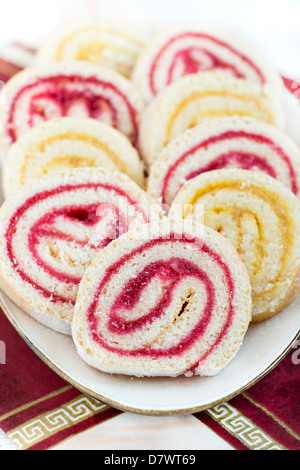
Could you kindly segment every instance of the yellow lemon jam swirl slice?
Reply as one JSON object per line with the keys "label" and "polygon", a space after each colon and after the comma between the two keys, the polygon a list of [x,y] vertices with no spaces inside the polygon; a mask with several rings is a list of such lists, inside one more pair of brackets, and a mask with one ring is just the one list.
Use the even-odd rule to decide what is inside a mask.
{"label": "yellow lemon jam swirl slice", "polygon": [[112,68],[128,78],[129,78],[137,58],[144,45],[145,39],[141,34],[134,34],[130,31],[124,31],[119,28],[115,28],[107,26],[93,25],[78,25],[80,26],[65,28],[60,30],[51,35],[38,51],[37,60],[38,63],[54,61],[73,60],[81,60]]}
{"label": "yellow lemon jam swirl slice", "polygon": [[140,147],[145,160],[151,166],[165,146],[182,133],[208,119],[237,116],[243,117],[247,116],[283,128],[283,115],[280,102],[263,87],[249,81],[230,77],[211,72],[203,72],[198,74],[189,75],[179,80],[165,89],[149,106],[143,115],[140,132]]}
{"label": "yellow lemon jam swirl slice", "polygon": [[4,165],[3,179],[5,193],[8,194],[21,186],[25,185],[34,178],[43,176],[54,171],[70,168],[83,167],[102,167],[126,173],[137,183],[142,187],[144,182],[143,165],[137,152],[126,137],[116,130],[96,120],[90,119],[60,118],[60,119],[48,121],[31,129],[10,147]]}
{"label": "yellow lemon jam swirl slice", "polygon": [[201,175],[187,183],[178,194],[171,207],[170,216],[175,217],[191,218],[195,217],[195,208],[203,204],[204,212],[204,223],[217,231],[226,237],[238,251],[246,266],[251,280],[253,305],[253,321],[259,321],[274,315],[291,302],[299,290],[300,258],[300,232],[299,228],[300,208],[300,201],[292,192],[281,183],[270,177],[261,173],[243,170],[216,170]]}

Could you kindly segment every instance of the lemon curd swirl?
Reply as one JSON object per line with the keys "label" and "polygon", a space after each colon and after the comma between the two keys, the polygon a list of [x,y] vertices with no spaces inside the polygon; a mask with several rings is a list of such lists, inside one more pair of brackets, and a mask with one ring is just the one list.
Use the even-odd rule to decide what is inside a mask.
{"label": "lemon curd swirl", "polygon": [[[174,136],[174,127],[176,126],[176,122],[181,115],[186,112],[188,107],[200,99],[217,98],[223,100],[219,103],[226,103],[226,99],[235,99],[234,106],[232,102],[230,109],[224,108],[224,109],[220,106],[216,109],[205,109],[205,107],[198,106],[196,112],[190,114],[190,123],[186,127],[186,129],[195,127],[201,120],[227,116],[246,116],[264,120],[274,125],[274,118],[269,110],[264,107],[261,100],[253,96],[239,95],[223,91],[216,92],[211,90],[207,90],[204,92],[195,92],[181,101],[174,112],[170,116],[166,128],[166,132],[165,147],[171,141]],[[247,106],[245,109],[245,103]]]}
{"label": "lemon curd swirl", "polygon": [[[271,177],[259,174],[247,182],[247,173],[254,174],[245,170],[218,170],[211,173],[211,183],[207,176],[202,175],[191,182],[196,190],[184,194],[185,190],[180,191],[171,208],[172,216],[180,206],[179,213],[185,218],[195,218],[195,208],[200,204],[204,204],[204,223],[226,237],[238,251],[247,269],[252,287],[253,313],[253,320],[259,321],[273,315],[279,311],[293,299],[299,289],[299,236],[295,216],[299,217],[299,203],[296,197],[280,183],[276,182],[274,192],[270,187]],[[288,198],[280,196],[279,188],[288,193]],[[240,175],[230,180],[229,173]],[[227,176],[222,180],[222,173]],[[265,181],[270,184],[264,186]],[[294,209],[290,208],[294,203]],[[197,189],[197,179],[199,184]]]}
{"label": "lemon curd swirl", "polygon": [[[68,133],[66,134],[57,135],[48,138],[43,141],[30,150],[30,154],[26,154],[21,171],[21,183],[24,184],[25,175],[28,165],[29,160],[33,160],[37,159],[37,154],[45,151],[46,147],[61,141],[65,140],[77,142],[80,141],[88,144],[98,149],[102,150],[105,154],[109,156],[119,171],[126,173],[124,165],[120,160],[118,156],[108,145],[93,137],[84,134],[72,133],[74,134]],[[39,176],[42,176],[46,174],[50,171],[68,168],[85,167],[90,167],[97,166],[95,159],[88,156],[67,155],[58,157],[47,163],[41,168],[41,172]]]}

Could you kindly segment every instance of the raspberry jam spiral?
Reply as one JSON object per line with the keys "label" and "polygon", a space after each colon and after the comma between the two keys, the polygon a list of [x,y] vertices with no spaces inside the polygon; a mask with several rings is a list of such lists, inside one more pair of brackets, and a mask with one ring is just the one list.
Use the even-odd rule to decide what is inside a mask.
{"label": "raspberry jam spiral", "polygon": [[164,88],[185,75],[208,71],[214,71],[238,78],[250,80],[260,85],[269,84],[277,94],[281,92],[282,84],[278,74],[259,56],[258,52],[252,50],[249,46],[233,36],[217,30],[196,25],[175,25],[160,32],[154,37],[140,55],[134,70],[133,79],[142,91],[147,101],[151,100]]}
{"label": "raspberry jam spiral", "polygon": [[234,168],[248,170],[259,171],[279,180],[286,184],[294,194],[299,195],[300,173],[300,150],[286,135],[274,127],[250,118],[235,118],[212,119],[179,136],[166,147],[152,166],[148,183],[148,193],[161,200],[163,204],[170,206],[181,187],[188,181],[203,173],[219,169]]}
{"label": "raspberry jam spiral", "polygon": [[13,77],[4,88],[5,98],[5,115],[3,132],[8,145],[14,142],[29,129],[44,121],[65,116],[97,119],[117,129],[128,137],[135,146],[138,138],[139,116],[143,108],[143,102],[139,93],[131,83],[115,71],[98,67],[88,63],[78,62],[69,62],[67,63],[54,63],[33,67],[22,72]]}
{"label": "raspberry jam spiral", "polygon": [[247,269],[252,286],[253,320],[260,321],[272,316],[279,312],[294,299],[298,292],[300,271],[299,265],[300,245],[299,229],[300,213],[300,201],[286,186],[268,175],[258,172],[235,169],[216,170],[202,174],[186,183],[179,192],[171,206],[170,217],[176,217],[193,218],[199,205],[204,208],[204,223],[225,236],[238,251]]}
{"label": "raspberry jam spiral", "polygon": [[18,195],[16,203],[12,198],[7,198],[2,210],[5,215],[1,224],[1,270],[3,274],[4,289],[9,293],[14,289],[16,301],[21,297],[19,304],[30,314],[42,321],[50,316],[69,327],[72,318],[78,286],[86,269],[98,253],[112,241],[133,227],[146,223],[153,217],[157,218],[161,215],[158,207],[139,187],[128,178],[118,173],[100,169],[79,169],[53,174],[36,181],[34,185]]}
{"label": "raspberry jam spiral", "polygon": [[[88,362],[104,371],[137,375],[168,375],[175,376],[184,373],[189,376],[199,374],[213,375],[228,363],[235,353],[249,323],[251,306],[249,279],[235,250],[218,234],[205,228],[192,229],[186,224],[184,230],[178,221],[172,229],[166,219],[162,224],[146,225],[111,244],[87,271],[80,286],[73,327],[73,336],[81,356]],[[233,346],[233,330],[237,341]],[[232,270],[233,262],[238,267]],[[203,233],[200,239],[200,229]]]}

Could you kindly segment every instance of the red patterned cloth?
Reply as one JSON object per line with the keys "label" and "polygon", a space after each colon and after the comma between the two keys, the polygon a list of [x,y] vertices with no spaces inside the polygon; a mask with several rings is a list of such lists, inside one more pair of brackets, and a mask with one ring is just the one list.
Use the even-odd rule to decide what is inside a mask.
{"label": "red patterned cloth", "polygon": [[[0,311],[0,337],[6,346],[6,365],[0,365],[0,426],[21,448],[36,449],[48,449],[68,437],[83,431],[95,425],[120,414],[121,412],[110,407],[104,407],[99,410],[93,410],[93,403],[97,409],[99,403],[88,397],[88,402],[91,406],[91,412],[81,420],[75,420],[74,423],[69,422],[65,428],[58,427],[55,433],[55,422],[52,431],[43,433],[43,439],[39,440],[39,434],[34,440],[34,429],[29,430],[29,446],[24,443],[21,437],[21,429],[26,425],[30,427],[30,423],[35,421],[37,417],[45,417],[48,413],[73,402],[80,403],[84,397],[80,392],[63,380],[42,362],[31,350],[21,338],[8,321],[2,311]],[[33,437],[31,446],[30,437]],[[48,425],[51,427],[51,420]]]}
{"label": "red patterned cloth", "polygon": [[[69,437],[118,416],[121,412],[85,396],[58,376],[35,355],[13,328],[2,312],[0,312],[0,338],[6,345],[6,365],[0,365],[0,426],[22,449],[49,449]],[[300,450],[300,352],[294,348],[273,371],[250,389],[226,403],[219,405],[208,411],[197,413],[194,416],[220,436],[236,449],[245,450],[255,448],[257,443],[267,449],[281,449]],[[56,425],[56,421],[46,417],[55,414],[55,410],[71,409],[73,403],[89,405],[90,413],[63,426]],[[48,419],[46,431],[40,436],[31,424],[38,420],[42,422]],[[27,443],[24,437],[25,429],[27,433]]]}
{"label": "red patterned cloth", "polygon": [[[6,364],[0,364],[0,426],[21,449],[49,449],[68,438],[107,421],[119,416],[122,412],[84,395],[59,377],[37,357],[20,337],[0,309],[0,341],[6,345]],[[279,449],[300,450],[300,350],[293,349],[277,367],[263,379],[247,391],[234,398],[230,402],[219,405],[209,410],[195,414],[194,418],[199,420],[235,448],[240,450],[257,449]],[[5,81],[30,61],[33,51],[16,43],[15,47],[26,53],[19,63],[11,61],[6,56],[2,60],[0,50],[0,80]],[[297,96],[300,91],[300,84],[285,78],[285,85]]]}

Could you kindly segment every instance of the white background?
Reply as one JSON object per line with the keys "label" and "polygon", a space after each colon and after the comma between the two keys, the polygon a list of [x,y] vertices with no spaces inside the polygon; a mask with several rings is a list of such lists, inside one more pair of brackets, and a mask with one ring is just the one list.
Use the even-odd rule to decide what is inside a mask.
{"label": "white background", "polygon": [[0,46],[11,40],[19,39],[29,42],[40,42],[46,34],[57,26],[67,22],[80,19],[121,20],[142,29],[155,29],[162,25],[176,21],[197,21],[225,28],[239,35],[258,48],[278,68],[281,73],[294,79],[300,79],[300,0],[47,0],[0,0]]}

